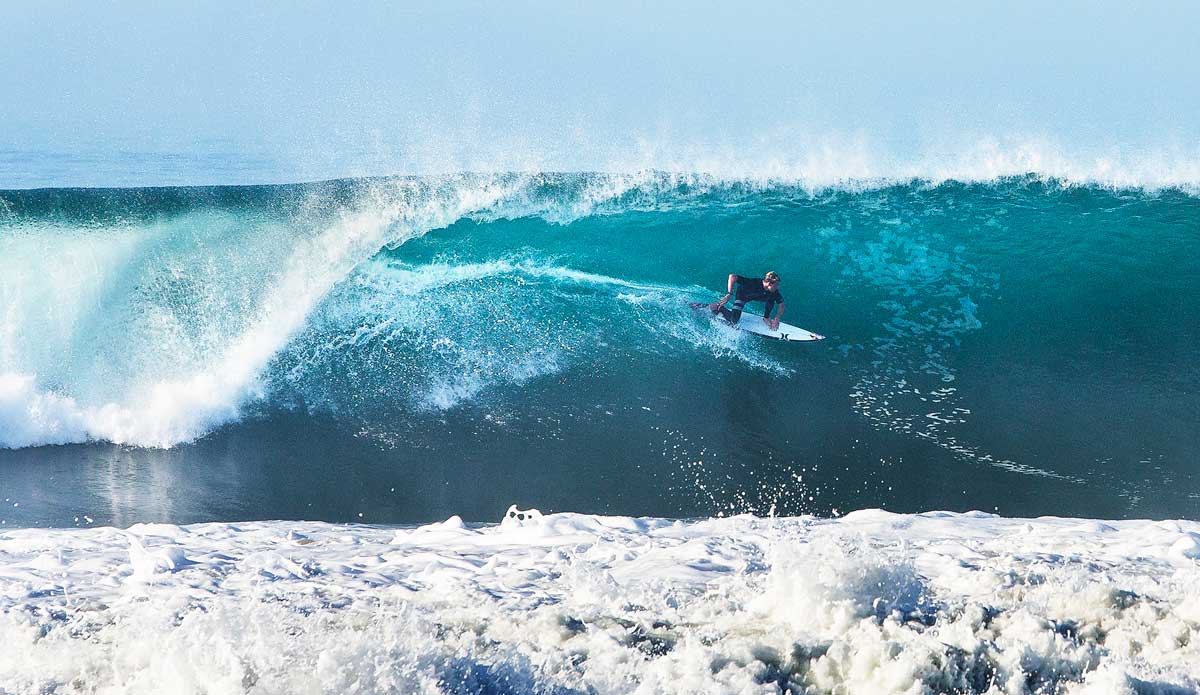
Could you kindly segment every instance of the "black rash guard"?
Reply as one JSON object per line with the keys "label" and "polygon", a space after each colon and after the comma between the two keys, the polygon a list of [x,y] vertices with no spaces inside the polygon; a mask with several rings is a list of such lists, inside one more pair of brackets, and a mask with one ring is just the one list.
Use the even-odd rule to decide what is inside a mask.
{"label": "black rash guard", "polygon": [[736,275],[736,293],[733,307],[734,311],[741,312],[746,303],[754,301],[766,301],[766,307],[763,316],[769,319],[776,304],[781,304],[785,301],[778,290],[767,290],[764,286],[762,279],[740,275]]}

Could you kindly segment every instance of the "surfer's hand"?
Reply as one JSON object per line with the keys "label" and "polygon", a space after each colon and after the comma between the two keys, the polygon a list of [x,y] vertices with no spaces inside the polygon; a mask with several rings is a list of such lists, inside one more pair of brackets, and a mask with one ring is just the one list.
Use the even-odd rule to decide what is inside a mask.
{"label": "surfer's hand", "polygon": [[773,320],[766,320],[769,327],[773,330],[777,330],[780,322],[777,318]]}

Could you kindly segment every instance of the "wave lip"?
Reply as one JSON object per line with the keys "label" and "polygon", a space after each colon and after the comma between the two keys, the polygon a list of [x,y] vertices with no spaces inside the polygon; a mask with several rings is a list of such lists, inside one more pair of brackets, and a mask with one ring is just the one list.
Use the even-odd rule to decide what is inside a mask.
{"label": "wave lip", "polygon": [[1028,135],[983,135],[948,138],[902,154],[862,134],[854,137],[796,137],[769,145],[762,142],[740,147],[682,147],[649,145],[636,156],[616,157],[597,163],[588,170],[612,172],[657,172],[663,175],[721,182],[739,182],[800,187],[812,193],[841,190],[855,192],[913,183],[937,186],[946,183],[993,185],[1012,181],[1029,180],[1069,187],[1092,187],[1153,192],[1173,189],[1200,196],[1200,149],[1193,140],[1141,146],[1108,144],[1068,145],[1055,137]]}

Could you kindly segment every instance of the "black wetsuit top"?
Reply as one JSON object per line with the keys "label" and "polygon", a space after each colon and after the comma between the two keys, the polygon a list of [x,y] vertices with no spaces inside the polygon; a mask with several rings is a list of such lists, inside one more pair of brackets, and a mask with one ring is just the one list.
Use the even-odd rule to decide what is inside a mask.
{"label": "black wetsuit top", "polygon": [[778,290],[768,290],[764,287],[763,280],[759,278],[737,275],[735,300],[733,310],[740,312],[746,303],[754,301],[766,301],[766,306],[763,316],[769,318],[776,304],[781,304],[785,301]]}

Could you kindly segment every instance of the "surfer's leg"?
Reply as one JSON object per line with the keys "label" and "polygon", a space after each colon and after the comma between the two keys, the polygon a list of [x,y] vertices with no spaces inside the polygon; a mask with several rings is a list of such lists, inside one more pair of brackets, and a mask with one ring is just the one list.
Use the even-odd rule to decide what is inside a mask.
{"label": "surfer's leg", "polygon": [[734,301],[731,309],[724,317],[727,322],[732,325],[736,325],[740,320],[745,303],[745,301],[739,298]]}

